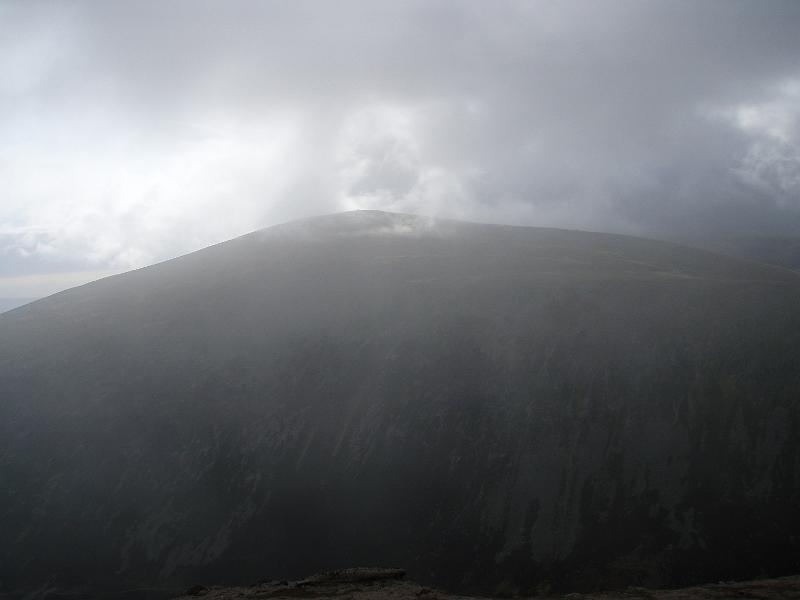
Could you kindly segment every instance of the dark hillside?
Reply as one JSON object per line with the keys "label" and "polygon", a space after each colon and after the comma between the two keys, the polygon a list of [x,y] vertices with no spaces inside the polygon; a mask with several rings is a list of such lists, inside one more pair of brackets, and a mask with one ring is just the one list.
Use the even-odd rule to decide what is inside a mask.
{"label": "dark hillside", "polygon": [[558,589],[681,584],[799,571],[800,543],[800,277],[789,271],[647,239],[569,231],[467,224],[374,212],[355,212],[271,228],[165,263],[74,289],[0,316],[0,584],[7,590],[48,585],[112,590],[127,586],[185,586],[198,580],[236,582],[362,564],[405,565],[415,579],[462,591],[532,591],[544,583]]}

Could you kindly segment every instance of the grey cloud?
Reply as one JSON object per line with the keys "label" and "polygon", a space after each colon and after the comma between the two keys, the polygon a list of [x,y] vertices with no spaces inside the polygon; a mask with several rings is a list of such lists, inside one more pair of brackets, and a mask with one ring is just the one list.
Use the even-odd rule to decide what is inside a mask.
{"label": "grey cloud", "polygon": [[[97,155],[105,157],[100,170],[130,163],[129,181],[119,174],[101,191],[89,168],[74,187],[65,186],[64,201],[96,207],[70,222],[70,243],[55,251],[92,254],[95,261],[157,260],[257,227],[296,217],[356,207],[407,210],[473,219],[666,235],[711,232],[800,232],[800,190],[797,181],[800,138],[794,133],[776,141],[769,133],[768,114],[781,107],[785,128],[797,127],[800,96],[775,91],[800,81],[800,4],[792,1],[655,2],[622,0],[598,2],[166,2],[17,2],[4,4],[0,17],[14,26],[4,29],[0,45],[18,57],[0,66],[17,77],[15,87],[0,93],[0,134],[13,141],[0,146],[0,179],[14,192],[22,224],[33,226],[54,208],[19,178],[19,161],[36,162],[60,143],[68,147],[55,158],[62,179],[73,173],[70,145],[88,166]],[[106,237],[102,250],[78,250],[77,237],[92,238],[96,224],[124,214],[132,221],[109,228],[132,253],[123,255]],[[177,201],[177,185],[194,164],[203,180]],[[746,125],[734,117],[745,107],[763,118]],[[123,208],[113,191],[117,179],[127,183]],[[30,210],[38,202],[49,210]]]}

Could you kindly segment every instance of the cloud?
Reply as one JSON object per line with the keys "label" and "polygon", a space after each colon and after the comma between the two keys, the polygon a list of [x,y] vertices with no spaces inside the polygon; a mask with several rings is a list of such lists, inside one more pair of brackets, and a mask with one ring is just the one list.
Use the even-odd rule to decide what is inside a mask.
{"label": "cloud", "polygon": [[0,10],[0,233],[0,272],[130,268],[167,258],[284,220],[352,208],[374,208],[487,221],[665,235],[746,231],[800,232],[799,105],[800,6],[795,2],[518,1],[488,3],[480,1],[336,2],[89,2],[71,3],[6,2]]}
{"label": "cloud", "polygon": [[726,115],[734,125],[748,135],[750,144],[736,172],[744,182],[775,198],[781,207],[800,209],[800,78],[786,80],[773,88],[768,97],[759,102],[737,106]]}

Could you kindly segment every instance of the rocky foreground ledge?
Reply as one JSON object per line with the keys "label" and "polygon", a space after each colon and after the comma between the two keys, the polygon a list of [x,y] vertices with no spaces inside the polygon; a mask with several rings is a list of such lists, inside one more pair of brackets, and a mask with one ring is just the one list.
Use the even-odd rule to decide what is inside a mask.
{"label": "rocky foreground ledge", "polygon": [[[405,579],[405,571],[398,569],[366,568],[355,568],[325,572],[297,581],[261,581],[250,586],[240,587],[216,587],[194,586],[178,599],[183,600],[192,600],[200,597],[209,600],[224,600],[255,598],[270,598],[360,600],[467,600],[471,597],[450,594]],[[586,594],[573,593],[549,598],[560,598],[564,600],[633,600],[637,599],[668,600],[767,599],[800,599],[800,576],[787,577],[739,582],[728,582],[671,590],[652,590],[641,588],[629,588],[623,591]]]}

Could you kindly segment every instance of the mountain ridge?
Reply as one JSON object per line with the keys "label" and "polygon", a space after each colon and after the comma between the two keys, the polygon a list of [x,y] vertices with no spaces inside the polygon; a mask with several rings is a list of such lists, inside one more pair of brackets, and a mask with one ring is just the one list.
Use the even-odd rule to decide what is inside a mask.
{"label": "mountain ridge", "polygon": [[341,235],[347,235],[338,228],[344,226],[347,232],[366,236],[380,234],[409,235],[446,235],[458,227],[514,230],[547,234],[559,234],[576,237],[589,236],[596,241],[645,241],[674,249],[688,249],[731,260],[758,264],[769,268],[796,273],[796,269],[778,262],[766,261],[745,252],[725,252],[721,244],[702,244],[694,240],[650,238],[645,236],[584,230],[495,223],[486,223],[369,209],[359,209],[337,213],[323,214],[284,222],[258,229],[173,258],[90,282],[38,299],[27,299],[23,306],[77,289],[93,285],[98,281],[111,280],[141,271],[148,270],[173,261],[180,261],[197,254],[211,252],[239,243],[272,235],[295,235],[309,229],[316,235],[323,234],[332,227],[337,228]]}

